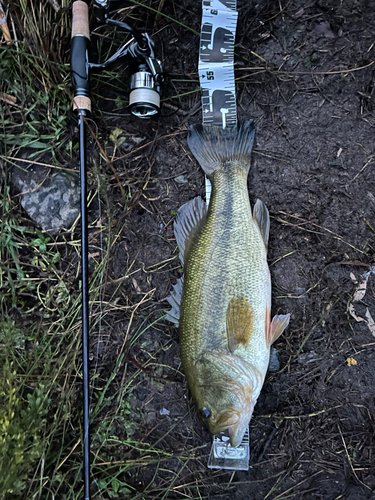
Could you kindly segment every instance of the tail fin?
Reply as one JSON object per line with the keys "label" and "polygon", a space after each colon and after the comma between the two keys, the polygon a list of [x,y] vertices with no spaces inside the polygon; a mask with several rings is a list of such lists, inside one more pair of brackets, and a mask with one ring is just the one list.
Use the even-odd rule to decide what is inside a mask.
{"label": "tail fin", "polygon": [[208,177],[226,161],[236,161],[242,164],[248,172],[250,165],[250,156],[254,141],[255,129],[253,120],[249,120],[235,128],[222,129],[216,126],[209,126],[195,125],[190,127],[188,133],[188,144],[195,157]]}

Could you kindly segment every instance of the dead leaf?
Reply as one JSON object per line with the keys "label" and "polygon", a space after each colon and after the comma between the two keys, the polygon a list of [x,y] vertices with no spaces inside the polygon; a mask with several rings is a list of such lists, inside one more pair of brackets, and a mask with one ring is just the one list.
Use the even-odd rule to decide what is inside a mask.
{"label": "dead leaf", "polygon": [[0,92],[0,100],[2,100],[7,103],[13,105],[15,105],[17,100],[16,99],[15,97],[6,93]]}
{"label": "dead leaf", "polygon": [[350,303],[348,308],[349,312],[354,319],[358,322],[367,321],[364,318],[357,316],[355,312],[354,305],[351,303]]}
{"label": "dead leaf", "polygon": [[[362,300],[365,296],[367,289],[367,283],[370,276],[373,272],[375,275],[375,269],[372,267],[370,267],[370,271],[365,274],[363,282],[358,285],[355,290],[352,300],[348,305],[348,310],[351,316],[358,322],[366,322],[367,325],[372,335],[375,336],[375,322],[370,312],[368,306],[366,309],[365,318],[358,316],[355,310],[354,303]],[[355,273],[350,273],[351,280],[358,283],[354,274]]]}
{"label": "dead leaf", "polygon": [[116,128],[112,130],[109,137],[112,142],[116,144],[119,139],[119,138],[124,132],[123,130],[117,127]]}
{"label": "dead leaf", "polygon": [[142,293],[142,292],[135,278],[132,278],[133,285],[137,293]]}
{"label": "dead leaf", "polygon": [[357,360],[353,358],[349,357],[348,357],[346,361],[347,361],[348,366],[353,366],[357,365]]}
{"label": "dead leaf", "polygon": [[355,284],[359,283],[358,282],[356,277],[354,273],[352,271],[350,274],[350,277]]}
{"label": "dead leaf", "polygon": [[353,298],[353,302],[357,302],[363,299],[366,293],[367,287],[367,283],[369,275],[367,273],[365,278],[363,282],[356,288]]}
{"label": "dead leaf", "polygon": [[303,7],[301,8],[295,13],[294,17],[297,19],[301,17],[302,17],[305,12],[305,10]]}
{"label": "dead leaf", "polygon": [[317,24],[315,28],[318,33],[322,33],[326,38],[334,38],[335,36],[330,26],[330,24],[328,21],[324,21],[318,24]]}

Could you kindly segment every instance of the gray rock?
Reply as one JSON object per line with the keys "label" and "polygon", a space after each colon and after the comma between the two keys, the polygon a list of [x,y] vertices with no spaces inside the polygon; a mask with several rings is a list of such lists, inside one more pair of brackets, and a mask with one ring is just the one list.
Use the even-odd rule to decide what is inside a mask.
{"label": "gray rock", "polygon": [[280,370],[280,364],[278,352],[276,348],[271,347],[270,355],[269,368],[268,368],[270,372],[276,372]]}
{"label": "gray rock", "polygon": [[61,228],[69,228],[80,214],[80,202],[79,175],[68,173],[61,171],[54,171],[51,173],[50,169],[39,166],[33,166],[28,169],[13,168],[11,175],[12,184],[20,191],[21,199],[21,205],[31,219],[43,229],[52,235],[57,233]]}

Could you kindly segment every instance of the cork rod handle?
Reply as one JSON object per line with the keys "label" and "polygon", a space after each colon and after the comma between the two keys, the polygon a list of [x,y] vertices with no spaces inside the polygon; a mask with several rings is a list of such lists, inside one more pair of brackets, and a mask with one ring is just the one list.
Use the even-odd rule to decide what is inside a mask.
{"label": "cork rod handle", "polygon": [[83,0],[78,0],[73,3],[72,12],[73,10],[72,29],[72,39],[76,36],[83,36],[90,39],[89,21],[88,6]]}
{"label": "cork rod handle", "polygon": [[91,103],[89,95],[90,86],[89,81],[89,72],[88,49],[90,41],[88,6],[83,0],[78,0],[73,3],[72,14],[72,33],[70,57],[70,64],[72,84],[74,92],[74,96],[73,109],[83,113],[91,111]]}

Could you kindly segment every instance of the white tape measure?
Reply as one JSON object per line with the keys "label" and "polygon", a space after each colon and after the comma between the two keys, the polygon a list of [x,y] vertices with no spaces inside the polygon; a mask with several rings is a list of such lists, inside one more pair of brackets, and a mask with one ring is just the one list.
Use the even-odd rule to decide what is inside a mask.
{"label": "white tape measure", "polygon": [[[200,84],[202,91],[202,120],[204,125],[215,125],[223,128],[237,126],[237,120],[234,71],[234,46],[238,14],[236,10],[236,0],[202,0],[202,19],[198,68]],[[209,203],[211,192],[211,184],[206,177],[206,202]]]}
{"label": "white tape measure", "polygon": [[236,2],[232,0],[203,0],[203,10],[198,67],[200,83],[202,91],[202,106],[203,124],[211,124],[224,127],[235,126],[237,122],[235,92],[234,65],[234,48],[237,19]]}

